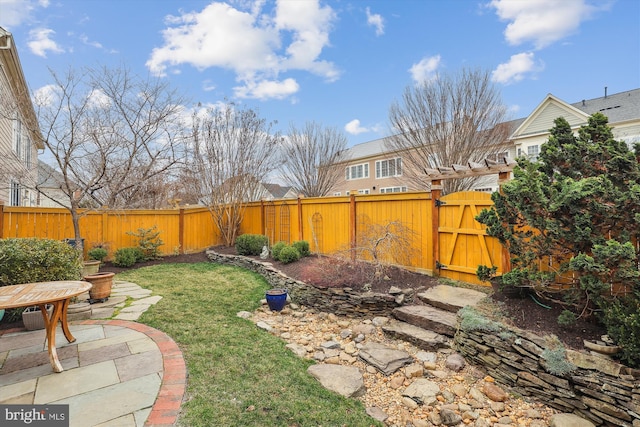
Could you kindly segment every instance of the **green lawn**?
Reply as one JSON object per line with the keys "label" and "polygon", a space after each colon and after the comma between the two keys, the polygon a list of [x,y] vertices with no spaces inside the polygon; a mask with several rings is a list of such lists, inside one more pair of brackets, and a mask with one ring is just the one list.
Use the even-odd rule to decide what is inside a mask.
{"label": "green lawn", "polygon": [[118,274],[115,279],[131,281],[162,296],[162,300],[143,314],[139,321],[167,333],[180,347],[186,360],[188,373],[187,394],[179,424],[183,426],[263,426],[267,427],[280,426],[382,426],[366,414],[363,405],[355,399],[347,399],[326,390],[305,371],[313,362],[299,358],[285,348],[285,341],[257,328],[251,321],[237,317],[236,313],[243,310],[254,311],[268,286],[267,282],[258,275],[239,268],[208,263],[192,264],[169,264],[147,267]]}

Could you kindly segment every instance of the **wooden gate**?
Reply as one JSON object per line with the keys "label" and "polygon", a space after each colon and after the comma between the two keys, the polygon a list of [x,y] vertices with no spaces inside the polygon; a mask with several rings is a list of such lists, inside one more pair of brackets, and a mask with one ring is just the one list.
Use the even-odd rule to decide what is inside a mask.
{"label": "wooden gate", "polygon": [[484,209],[493,206],[490,194],[481,192],[458,192],[440,198],[436,204],[438,211],[438,256],[436,260],[436,266],[439,276],[470,283],[489,285],[479,281],[476,276],[477,265],[498,266],[497,274],[501,274],[503,270],[502,260],[503,252],[502,246],[497,239],[486,235],[485,226],[476,221],[475,217]]}

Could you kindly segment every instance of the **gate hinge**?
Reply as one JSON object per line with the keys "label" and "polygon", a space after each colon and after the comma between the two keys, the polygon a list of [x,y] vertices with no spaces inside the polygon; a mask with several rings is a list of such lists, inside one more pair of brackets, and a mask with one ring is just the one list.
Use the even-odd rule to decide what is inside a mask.
{"label": "gate hinge", "polygon": [[435,263],[436,269],[447,269],[447,265],[441,264],[437,259]]}
{"label": "gate hinge", "polygon": [[441,206],[446,204],[446,202],[441,200],[442,199],[436,199],[435,202],[435,206],[437,207],[441,207]]}

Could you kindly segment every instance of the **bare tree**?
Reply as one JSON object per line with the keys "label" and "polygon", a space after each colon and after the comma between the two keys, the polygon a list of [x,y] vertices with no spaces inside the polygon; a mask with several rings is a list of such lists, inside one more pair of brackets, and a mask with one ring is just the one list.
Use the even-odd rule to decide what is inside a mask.
{"label": "bare tree", "polygon": [[[389,117],[394,135],[386,140],[389,150],[403,153],[404,173],[417,184],[426,189],[430,182],[426,178],[425,169],[455,165],[467,165],[469,161],[480,162],[486,157],[506,151],[508,135],[510,130],[506,122],[506,108],[502,103],[499,91],[491,81],[489,73],[485,71],[464,69],[456,75],[439,75],[436,79],[405,88],[401,102],[394,102],[390,108]],[[478,178],[465,178],[444,181],[444,193],[468,190]]]}
{"label": "bare tree", "polygon": [[262,182],[272,172],[280,166],[278,155],[281,142],[280,134],[270,132],[274,123],[261,118],[255,110],[247,108],[238,108],[234,103],[228,102],[222,106],[209,108],[204,112],[193,115],[193,148],[190,158],[189,166],[199,177],[199,193],[200,201],[207,205],[226,245],[230,246],[234,244],[242,221],[247,203],[261,198],[263,194]]}
{"label": "bare tree", "polygon": [[320,197],[328,195],[330,191],[343,172],[341,168],[334,166],[346,159],[347,138],[342,132],[335,128],[328,127],[324,128],[319,124],[314,122],[307,122],[303,128],[298,130],[292,123],[283,150],[284,155],[283,178],[286,184],[295,188],[297,192],[309,197]]}
{"label": "bare tree", "polygon": [[[83,69],[79,71],[69,70],[63,77],[52,72],[54,83],[38,93],[35,102],[45,145],[55,163],[53,167],[58,173],[48,178],[56,180],[68,203],[59,203],[71,212],[77,248],[81,248],[81,233],[78,220],[86,208],[98,209],[106,206],[113,208],[139,207],[151,183],[172,172],[183,157],[182,149],[185,133],[182,129],[181,112],[185,99],[161,80],[151,80],[137,77],[124,67],[112,69],[104,67]],[[47,196],[48,188],[37,188]]]}

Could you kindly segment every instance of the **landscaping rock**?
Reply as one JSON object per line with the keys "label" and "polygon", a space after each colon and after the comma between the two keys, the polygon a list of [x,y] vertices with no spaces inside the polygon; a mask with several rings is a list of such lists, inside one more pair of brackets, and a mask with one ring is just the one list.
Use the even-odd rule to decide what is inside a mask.
{"label": "landscaping rock", "polygon": [[486,396],[491,400],[495,402],[503,402],[508,399],[508,394],[498,386],[492,383],[486,383],[483,387],[483,391]]}
{"label": "landscaping rock", "polygon": [[447,409],[442,409],[440,412],[440,417],[443,425],[452,426],[459,424],[462,420],[462,417],[454,412],[453,410]]}
{"label": "landscaping rock", "polygon": [[440,388],[438,384],[432,381],[425,379],[418,379],[406,388],[402,394],[404,396],[412,399],[420,404],[431,405],[438,401],[436,396],[440,393]]}
{"label": "landscaping rock", "polygon": [[595,427],[595,425],[590,421],[584,419],[574,414],[564,413],[553,415],[550,420],[550,427]]}
{"label": "landscaping rock", "polygon": [[457,353],[455,353],[448,356],[445,363],[446,367],[451,370],[457,372],[461,370],[466,366],[466,362],[463,356]]}
{"label": "landscaping rock", "polygon": [[452,312],[456,312],[460,309],[466,306],[475,306],[481,301],[487,297],[487,294],[470,289],[445,285],[437,285],[424,292],[417,295],[419,299],[435,307]]}
{"label": "landscaping rock", "polygon": [[386,375],[390,375],[395,372],[403,366],[412,363],[413,359],[407,352],[394,349],[379,343],[368,343],[360,350],[359,355],[364,361],[372,365],[382,372]]}
{"label": "landscaping rock", "polygon": [[364,381],[361,373],[357,367],[328,364],[317,364],[310,366],[307,370],[308,373],[320,381],[323,387],[347,397],[357,397],[362,395],[365,391]]}

